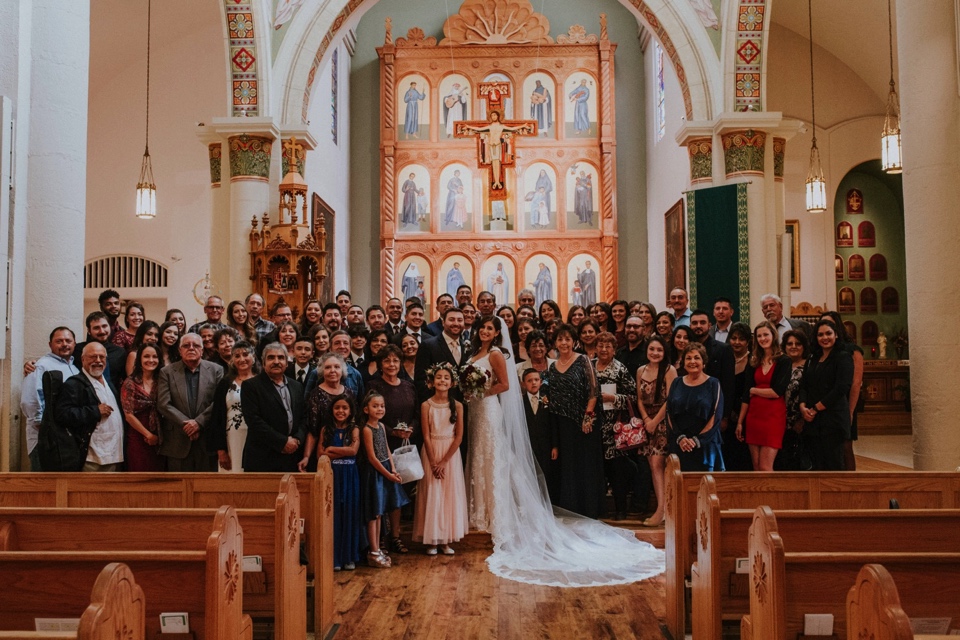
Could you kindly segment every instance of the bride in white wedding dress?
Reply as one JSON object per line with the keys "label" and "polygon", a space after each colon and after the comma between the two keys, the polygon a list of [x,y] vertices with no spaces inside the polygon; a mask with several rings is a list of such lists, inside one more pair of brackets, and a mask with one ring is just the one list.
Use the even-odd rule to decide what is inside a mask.
{"label": "bride in white wedding dress", "polygon": [[534,458],[528,437],[518,377],[508,373],[514,361],[510,341],[502,339],[501,319],[494,316],[482,318],[475,324],[473,364],[492,372],[493,378],[487,397],[469,404],[467,483],[470,527],[491,532],[495,550],[487,561],[491,572],[498,576],[527,583],[550,586],[577,587],[627,584],[658,575],[664,571],[664,554],[647,543],[638,541],[630,532],[553,507],[548,496],[543,476]]}

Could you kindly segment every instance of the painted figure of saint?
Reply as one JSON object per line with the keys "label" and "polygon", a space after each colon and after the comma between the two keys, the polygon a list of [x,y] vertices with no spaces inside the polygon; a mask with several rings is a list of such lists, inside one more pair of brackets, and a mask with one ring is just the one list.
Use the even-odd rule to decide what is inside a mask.
{"label": "painted figure of saint", "polygon": [[467,221],[466,201],[466,197],[464,193],[464,187],[459,187],[455,196],[455,202],[453,220],[457,227],[462,229]]}
{"label": "painted figure of saint", "polygon": [[454,122],[467,119],[468,117],[468,99],[469,93],[468,88],[461,88],[460,83],[454,83],[450,93],[443,98],[443,113],[446,136],[452,138],[454,135]]}
{"label": "painted figure of saint", "polygon": [[509,283],[508,276],[504,270],[502,262],[498,262],[496,270],[487,278],[487,290],[493,294],[498,302],[509,300]]}
{"label": "painted figure of saint", "polygon": [[465,284],[465,280],[461,271],[459,262],[454,262],[452,269],[447,273],[446,280],[446,292],[452,296],[456,296],[457,289]]}
{"label": "painted figure of saint", "polygon": [[569,97],[570,101],[575,103],[574,118],[574,127],[577,134],[589,131],[589,122],[588,101],[590,97],[590,91],[587,85],[587,79],[581,79],[580,84],[570,92]]}
{"label": "painted figure of saint", "polygon": [[491,219],[494,221],[506,221],[507,219],[505,206],[503,201],[496,200],[491,203]]}
{"label": "painted figure of saint", "polygon": [[417,204],[418,188],[415,182],[415,173],[410,173],[408,178],[402,185],[403,200],[401,210],[401,223],[405,225],[410,224],[417,224]]}
{"label": "painted figure of saint", "polygon": [[540,206],[544,204],[545,191],[541,188],[534,191],[530,204],[530,222],[533,227],[538,227],[540,223]]}
{"label": "painted figure of saint", "polygon": [[549,268],[543,263],[539,263],[539,271],[535,280],[532,284],[535,295],[535,308],[539,308],[544,301],[553,299],[553,282],[552,275]]}
{"label": "painted figure of saint", "polygon": [[539,192],[542,188],[547,210],[552,212],[553,208],[551,204],[552,192],[554,189],[554,185],[550,177],[545,169],[541,169],[534,188]]}
{"label": "painted figure of saint", "polygon": [[590,260],[585,260],[585,267],[582,271],[578,271],[577,278],[581,287],[581,305],[585,307],[597,303],[597,280],[595,271],[592,268],[592,264]]}
{"label": "painted figure of saint", "polygon": [[423,278],[420,273],[416,263],[411,262],[405,270],[401,280],[401,292],[404,300],[413,297],[418,297],[418,290],[422,290]]}
{"label": "painted figure of saint", "polygon": [[576,179],[574,199],[574,210],[578,218],[578,222],[592,225],[593,207],[592,176],[580,171],[579,175]]}
{"label": "painted figure of saint", "polygon": [[453,220],[456,196],[459,189],[463,188],[463,183],[460,177],[460,170],[454,170],[454,176],[447,182],[446,187],[448,191],[445,205],[444,224],[450,224]]}
{"label": "painted figure of saint", "polygon": [[427,197],[424,188],[420,188],[417,192],[417,218],[418,222],[426,219],[427,215]]}
{"label": "painted figure of saint", "polygon": [[583,306],[582,289],[579,280],[574,280],[573,286],[571,290],[571,294],[570,299],[572,305],[578,305]]}
{"label": "painted figure of saint", "polygon": [[405,134],[410,137],[418,138],[419,120],[419,102],[426,98],[426,94],[420,92],[417,88],[417,82],[411,82],[409,88],[405,94],[404,101],[406,103],[405,122]]}
{"label": "painted figure of saint", "polygon": [[548,89],[542,85],[541,80],[536,80],[536,86],[531,94],[530,114],[530,118],[538,121],[538,129],[544,136],[548,135],[548,129],[553,126],[553,111],[552,98]]}

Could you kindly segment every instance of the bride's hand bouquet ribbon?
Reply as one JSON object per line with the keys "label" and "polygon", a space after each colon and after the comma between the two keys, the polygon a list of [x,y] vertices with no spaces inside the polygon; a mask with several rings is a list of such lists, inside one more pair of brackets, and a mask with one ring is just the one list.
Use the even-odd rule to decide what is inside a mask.
{"label": "bride's hand bouquet ribbon", "polygon": [[488,370],[475,364],[468,364],[460,371],[459,378],[460,388],[466,401],[469,403],[474,401],[481,400],[486,396],[486,392],[490,387],[492,380],[492,373]]}

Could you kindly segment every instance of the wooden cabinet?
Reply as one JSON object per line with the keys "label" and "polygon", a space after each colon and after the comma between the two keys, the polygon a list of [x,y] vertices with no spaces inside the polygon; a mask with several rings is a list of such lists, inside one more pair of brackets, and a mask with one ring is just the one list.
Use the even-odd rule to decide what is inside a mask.
{"label": "wooden cabinet", "polygon": [[909,361],[885,360],[873,360],[867,359],[864,363],[864,374],[861,395],[863,399],[863,410],[860,414],[858,422],[859,435],[908,435],[912,433],[910,402]]}

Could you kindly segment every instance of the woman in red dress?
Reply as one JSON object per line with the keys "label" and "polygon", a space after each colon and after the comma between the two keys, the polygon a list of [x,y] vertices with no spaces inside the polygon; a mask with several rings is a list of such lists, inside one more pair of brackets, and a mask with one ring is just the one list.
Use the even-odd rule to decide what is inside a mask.
{"label": "woman in red dress", "polygon": [[786,404],[784,396],[791,377],[792,367],[790,358],[784,355],[780,346],[776,327],[767,320],[755,326],[753,350],[745,373],[746,383],[735,436],[748,444],[754,471],[772,471],[777,452],[781,449],[786,426]]}

